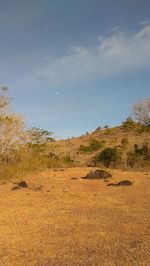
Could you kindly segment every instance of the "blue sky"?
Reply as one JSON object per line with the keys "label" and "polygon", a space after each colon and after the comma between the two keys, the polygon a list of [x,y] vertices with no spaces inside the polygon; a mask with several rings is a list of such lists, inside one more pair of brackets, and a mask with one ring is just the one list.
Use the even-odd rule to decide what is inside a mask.
{"label": "blue sky", "polygon": [[30,126],[35,126],[44,128],[54,132],[56,137],[62,138],[80,135],[87,131],[91,131],[100,126],[108,125],[112,126],[120,123],[130,114],[133,103],[150,96],[150,0],[144,0],[43,0],[0,0],[0,85],[7,85],[10,90],[10,95],[13,99],[13,110],[25,115],[26,123]]}

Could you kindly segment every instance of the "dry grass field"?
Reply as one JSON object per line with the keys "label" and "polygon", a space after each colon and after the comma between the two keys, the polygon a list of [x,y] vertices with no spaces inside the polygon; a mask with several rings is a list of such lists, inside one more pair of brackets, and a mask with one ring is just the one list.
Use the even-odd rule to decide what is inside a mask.
{"label": "dry grass field", "polygon": [[[107,147],[120,147],[122,146],[121,141],[122,143],[122,139],[127,139],[128,141],[127,151],[133,150],[134,145],[138,143],[139,147],[143,145],[144,143],[148,143],[150,146],[150,136],[149,132],[144,132],[140,133],[135,130],[123,130],[121,126],[116,127],[107,129],[103,129],[89,133],[89,134],[78,137],[74,137],[69,139],[61,140],[55,142],[50,144],[50,150],[52,150],[55,154],[60,155],[69,155],[73,161],[75,166],[88,166],[91,160],[91,158],[101,151],[103,149]],[[80,145],[88,146],[90,142],[92,139],[105,142],[104,147],[101,149],[87,153],[81,153],[80,150]]]}
{"label": "dry grass field", "polygon": [[27,183],[29,187],[16,190],[12,190],[15,184],[16,179],[0,184],[0,265],[21,266],[42,266],[61,265],[66,266],[70,265],[75,266],[145,266],[150,265],[150,172],[128,172],[116,170],[111,170],[112,176],[111,182],[116,182],[127,179],[135,183],[129,187],[112,187],[102,180],[86,180],[81,178],[89,172],[91,168],[70,168],[45,171],[36,175],[26,176],[24,179]]}

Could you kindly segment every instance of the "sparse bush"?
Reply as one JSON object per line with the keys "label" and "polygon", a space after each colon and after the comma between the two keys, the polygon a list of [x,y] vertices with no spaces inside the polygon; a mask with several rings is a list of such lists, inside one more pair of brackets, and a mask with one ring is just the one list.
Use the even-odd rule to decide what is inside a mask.
{"label": "sparse bush", "polygon": [[79,151],[82,153],[86,153],[90,152],[89,146],[85,146],[81,144],[79,148]]}
{"label": "sparse bush", "polygon": [[107,128],[104,133],[105,135],[109,135],[112,134],[112,129],[111,128]]}
{"label": "sparse bush", "polygon": [[98,141],[100,140],[94,139],[93,138],[90,142],[90,143],[89,147],[91,151],[95,151],[100,149],[104,146],[105,142],[104,140]]}
{"label": "sparse bush", "polygon": [[95,132],[97,132],[101,131],[101,127],[100,126],[96,128]]}
{"label": "sparse bush", "polygon": [[110,126],[106,125],[105,124],[104,129],[108,129],[109,127]]}
{"label": "sparse bush", "polygon": [[73,164],[73,159],[70,159],[72,158],[68,155],[65,155],[63,158],[64,167],[65,166],[72,166]]}
{"label": "sparse bush", "polygon": [[133,167],[143,167],[147,165],[149,165],[150,161],[150,149],[148,145],[148,143],[144,143],[140,148],[136,143],[134,146],[133,150],[127,153],[127,162],[128,166]]}
{"label": "sparse bush", "polygon": [[55,154],[53,152],[49,152],[47,156],[51,159],[58,160],[59,160],[59,157]]}
{"label": "sparse bush", "polygon": [[150,126],[148,126],[143,124],[141,125],[140,126],[138,130],[139,135],[141,133],[149,133],[150,131]]}
{"label": "sparse bush", "polygon": [[137,124],[131,117],[128,117],[122,124],[122,128],[127,131],[133,129],[135,129]]}
{"label": "sparse bush", "polygon": [[129,144],[129,140],[127,138],[123,138],[121,141],[122,146],[125,147]]}
{"label": "sparse bush", "polygon": [[116,166],[117,162],[121,157],[120,150],[119,152],[117,148],[113,148],[107,147],[109,148],[106,148],[99,154],[95,157],[95,163],[97,163],[102,162],[106,167],[115,166]]}
{"label": "sparse bush", "polygon": [[80,145],[79,151],[84,153],[88,153],[99,150],[104,146],[105,142],[104,140],[98,141],[100,140],[95,139],[91,139],[90,142],[89,146]]}

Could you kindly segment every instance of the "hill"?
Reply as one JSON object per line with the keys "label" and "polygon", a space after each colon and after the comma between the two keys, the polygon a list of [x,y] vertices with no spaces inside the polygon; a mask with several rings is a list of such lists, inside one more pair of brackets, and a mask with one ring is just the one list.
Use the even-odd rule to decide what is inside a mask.
{"label": "hill", "polygon": [[[69,138],[65,140],[60,140],[53,143],[51,147],[53,152],[57,155],[63,157],[63,156],[67,158],[72,162],[74,166],[91,166],[92,162],[92,158],[96,158],[97,155],[105,149],[109,148],[114,149],[120,154],[122,160],[123,160],[123,156],[134,157],[130,155],[135,155],[135,163],[133,162],[134,167],[138,166],[139,167],[145,166],[144,162],[144,152],[146,151],[144,147],[147,147],[147,151],[148,155],[147,161],[150,161],[150,152],[149,148],[150,142],[150,130],[143,130],[139,124],[134,127],[126,127],[123,123],[123,125],[112,128],[97,128],[94,132],[88,133],[79,137]],[[124,163],[120,161],[120,166],[124,167]],[[128,166],[132,166],[132,162],[128,162]],[[148,168],[149,162],[145,164]],[[141,152],[143,148],[143,153]]]}

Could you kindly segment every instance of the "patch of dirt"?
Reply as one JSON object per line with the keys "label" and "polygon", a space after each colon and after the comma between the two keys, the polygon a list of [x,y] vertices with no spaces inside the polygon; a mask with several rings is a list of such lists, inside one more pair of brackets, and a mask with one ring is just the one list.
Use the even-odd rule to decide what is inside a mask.
{"label": "patch of dirt", "polygon": [[[98,169],[86,168],[70,168],[60,171],[48,170],[35,175],[24,177],[29,189],[21,189],[14,191],[11,190],[13,180],[0,185],[0,265],[13,266],[80,266],[86,265],[87,266],[145,266],[150,265],[150,214],[149,210],[150,204],[150,188],[149,181],[145,173],[139,172],[128,172],[116,170],[112,170],[112,182],[117,184],[122,180],[129,180],[135,184],[127,189],[110,189],[105,182],[100,182],[96,179],[92,181],[87,179],[86,182],[81,177],[87,175],[90,171]],[[79,178],[75,182],[71,179],[75,177]],[[29,188],[43,188],[35,190]]]}

